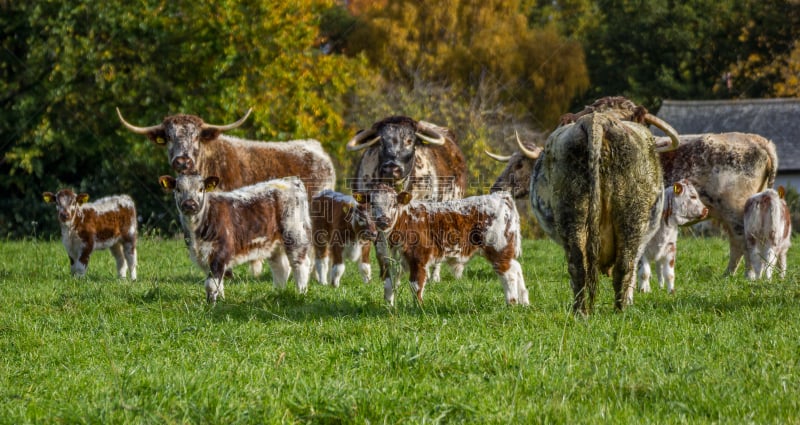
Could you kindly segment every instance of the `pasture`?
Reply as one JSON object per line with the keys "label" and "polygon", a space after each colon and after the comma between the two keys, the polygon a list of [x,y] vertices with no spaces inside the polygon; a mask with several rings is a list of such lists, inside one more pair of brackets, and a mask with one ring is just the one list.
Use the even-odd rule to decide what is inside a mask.
{"label": "pasture", "polygon": [[800,423],[800,255],[794,246],[789,253],[789,270],[785,281],[748,283],[740,270],[734,278],[722,278],[728,255],[727,239],[682,237],[679,243],[675,296],[653,285],[654,293],[635,295],[635,305],[620,313],[613,310],[611,280],[604,276],[593,315],[576,319],[571,312],[571,296],[563,250],[549,240],[525,241],[521,260],[532,306],[506,307],[498,278],[482,257],[471,260],[461,281],[455,282],[445,266],[442,281],[426,288],[424,307],[417,307],[407,286],[399,287],[394,309],[384,305],[382,283],[361,284],[356,265],[349,262],[339,290],[312,283],[306,297],[298,294],[291,279],[287,290],[273,289],[268,272],[254,279],[243,266],[236,269],[236,279],[226,281],[226,300],[208,307],[203,288],[204,274],[190,262],[182,239],[140,238],[138,282],[117,281],[109,252],[94,252],[86,279],[70,278],[67,257],[59,240],[0,242],[0,279],[5,303],[0,310],[0,422],[5,423],[512,423]]}

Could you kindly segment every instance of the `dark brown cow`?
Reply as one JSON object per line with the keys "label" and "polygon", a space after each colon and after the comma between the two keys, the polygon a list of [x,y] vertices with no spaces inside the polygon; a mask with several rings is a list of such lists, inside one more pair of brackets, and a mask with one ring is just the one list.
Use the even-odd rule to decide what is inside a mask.
{"label": "dark brown cow", "polygon": [[548,138],[543,152],[525,152],[536,158],[530,178],[530,199],[534,214],[545,233],[562,246],[566,254],[574,297],[573,310],[584,315],[592,306],[600,273],[613,269],[615,306],[619,309],[633,300],[636,264],[645,243],[656,230],[663,203],[662,172],[656,151],[655,139],[644,124],[656,125],[670,135],[671,144],[661,149],[675,148],[678,143],[677,134],[669,125],[649,114],[645,109],[622,97],[601,98],[581,114],[565,116],[562,124]]}
{"label": "dark brown cow", "polygon": [[[378,230],[383,233],[390,250],[410,273],[410,283],[418,301],[422,302],[427,276],[427,270],[431,265],[445,260],[454,263],[460,270],[474,254],[479,253],[491,263],[494,270],[501,278],[507,303],[529,305],[529,299],[520,264],[516,260],[521,252],[521,240],[518,214],[512,197],[506,193],[471,197],[460,200],[440,202],[411,202],[412,195],[408,192],[397,193],[391,186],[380,184],[365,192],[356,192],[353,197],[361,203],[369,203],[372,217]],[[384,297],[389,304],[394,304],[394,285],[388,266],[381,269],[381,278],[384,282]]]}
{"label": "dark brown cow", "polygon": [[129,270],[131,280],[137,280],[137,254],[136,250],[137,234],[137,216],[134,202],[128,195],[120,195],[101,198],[94,202],[88,203],[89,195],[85,193],[75,194],[71,189],[62,189],[55,194],[48,192],[43,192],[43,198],[46,203],[55,203],[61,228],[62,242],[69,256],[71,274],[81,276],[85,275],[92,251],[109,248],[116,261],[118,277],[125,279]]}
{"label": "dark brown cow", "polygon": [[[675,151],[658,153],[662,165],[665,188],[684,177],[695,186],[702,202],[709,208],[708,218],[718,219],[728,233],[730,241],[730,257],[726,273],[734,274],[745,250],[745,240],[743,226],[743,210],[747,197],[774,185],[778,162],[774,144],[761,136],[742,133],[721,133],[723,134],[679,135],[680,144]],[[540,148],[524,144],[518,140],[520,150],[507,157],[491,154],[492,158],[509,163],[492,187],[492,191],[504,190],[511,191],[517,199],[526,197],[530,189],[530,179],[534,164],[541,152]],[[667,142],[667,138],[656,138],[656,146],[662,146]]]}
{"label": "dark brown cow", "polygon": [[168,159],[173,169],[179,173],[198,173],[205,176],[219,176],[221,190],[230,190],[268,180],[291,176],[296,176],[302,179],[306,187],[309,198],[324,189],[334,189],[335,171],[332,161],[317,140],[298,140],[283,142],[266,142],[245,140],[225,135],[223,132],[239,127],[249,115],[251,110],[235,123],[223,126],[207,124],[198,116],[181,114],[166,117],[161,124],[149,127],[137,127],[126,122],[117,107],[119,119],[127,129],[135,133],[144,135],[158,145],[167,147]]}
{"label": "dark brown cow", "polygon": [[200,268],[209,273],[205,283],[207,301],[214,304],[219,296],[224,298],[223,280],[226,270],[239,264],[249,263],[254,274],[260,274],[262,260],[266,258],[270,263],[274,286],[284,288],[291,270],[294,272],[299,293],[306,293],[310,270],[311,228],[306,190],[301,181],[294,177],[272,180],[226,192],[213,192],[220,180],[215,176],[203,177],[198,174],[179,174],[177,179],[170,176],[163,176],[158,180],[163,188],[173,191],[183,226],[189,233],[189,252],[192,259]]}
{"label": "dark brown cow", "polygon": [[[345,269],[344,257],[354,261],[360,258],[359,269],[365,284],[371,280],[371,268],[369,256],[369,247],[378,234],[365,206],[357,203],[353,197],[329,190],[325,190],[312,198],[310,209],[315,254],[315,277],[321,284],[330,284],[334,287],[338,287]],[[333,263],[329,273],[330,258]]]}
{"label": "dark brown cow", "polygon": [[785,278],[787,253],[791,243],[792,224],[789,208],[784,198],[785,190],[781,185],[777,190],[769,189],[751,196],[746,202],[744,210],[744,230],[746,238],[746,277],[751,280],[760,279],[763,273],[767,280],[771,279],[773,268],[777,269],[780,279]]}

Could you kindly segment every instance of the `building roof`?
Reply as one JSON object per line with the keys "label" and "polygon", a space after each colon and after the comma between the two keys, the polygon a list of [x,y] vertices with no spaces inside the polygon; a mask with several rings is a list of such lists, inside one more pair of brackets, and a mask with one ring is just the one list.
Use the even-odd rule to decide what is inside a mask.
{"label": "building roof", "polygon": [[800,98],[783,98],[781,99],[762,99],[690,101],[665,100],[656,115],[671,125],[681,134],[740,132],[758,134],[772,141],[776,146],[778,156],[779,172],[800,171]]}

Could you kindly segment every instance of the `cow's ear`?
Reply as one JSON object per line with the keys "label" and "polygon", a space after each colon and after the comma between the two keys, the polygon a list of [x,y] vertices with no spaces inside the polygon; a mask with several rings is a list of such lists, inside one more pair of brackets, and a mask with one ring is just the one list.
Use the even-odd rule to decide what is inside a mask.
{"label": "cow's ear", "polygon": [[55,195],[51,192],[44,192],[42,195],[42,197],[45,203],[53,203],[55,200]]}
{"label": "cow's ear", "polygon": [[76,196],[76,200],[78,204],[78,205],[82,205],[87,202],[89,201],[89,195],[86,193],[81,193]]}
{"label": "cow's ear", "polygon": [[200,141],[203,142],[207,142],[216,139],[220,136],[221,132],[220,130],[211,128],[213,129],[203,129],[200,134]]}
{"label": "cow's ear", "polygon": [[786,191],[784,187],[783,186],[779,186],[777,189],[778,194],[781,199],[784,199],[785,197]]}
{"label": "cow's ear", "polygon": [[154,143],[160,146],[166,145],[166,132],[162,129],[158,129],[147,133],[147,137]]}
{"label": "cow's ear", "polygon": [[683,190],[683,185],[679,182],[675,182],[673,185],[673,191],[676,196],[681,194]]}
{"label": "cow's ear", "polygon": [[207,191],[211,191],[215,189],[218,185],[220,180],[219,177],[213,176],[208,176],[204,181],[205,190]]}
{"label": "cow's ear", "polygon": [[357,203],[361,204],[365,204],[367,201],[367,197],[365,193],[361,192],[355,192],[354,194],[353,192],[353,197]]}
{"label": "cow's ear", "polygon": [[159,177],[159,183],[162,188],[166,191],[170,191],[174,189],[176,185],[176,181],[173,177],[168,175],[164,175],[164,176]]}
{"label": "cow's ear", "polygon": [[400,193],[397,196],[397,200],[399,204],[404,205],[408,204],[411,201],[412,197],[411,193],[405,191]]}

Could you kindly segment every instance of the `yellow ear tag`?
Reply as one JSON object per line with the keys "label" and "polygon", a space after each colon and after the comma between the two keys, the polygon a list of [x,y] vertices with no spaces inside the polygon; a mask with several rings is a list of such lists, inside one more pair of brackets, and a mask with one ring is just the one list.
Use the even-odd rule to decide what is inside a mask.
{"label": "yellow ear tag", "polygon": [[162,145],[166,143],[165,139],[161,137],[157,137],[156,139],[156,143],[160,145]]}
{"label": "yellow ear tag", "polygon": [[673,186],[673,190],[675,195],[680,195],[682,192],[683,188],[681,184],[677,183],[676,182]]}

